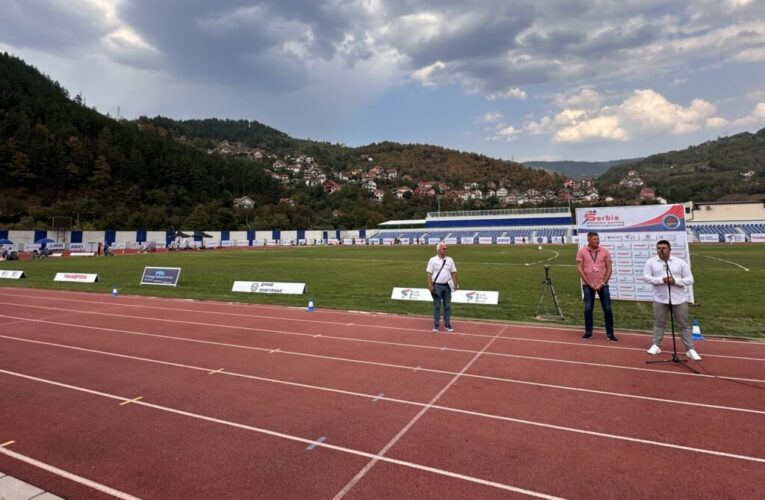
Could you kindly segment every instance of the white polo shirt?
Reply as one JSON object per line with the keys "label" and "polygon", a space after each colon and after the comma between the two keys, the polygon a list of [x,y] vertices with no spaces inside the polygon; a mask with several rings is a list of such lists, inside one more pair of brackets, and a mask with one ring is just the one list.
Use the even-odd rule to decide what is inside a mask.
{"label": "white polo shirt", "polygon": [[[674,278],[675,284],[671,286],[671,298],[672,304],[680,304],[688,301],[688,295],[686,287],[693,284],[694,280],[688,265],[684,260],[670,256],[666,263],[669,268],[669,275]],[[665,261],[661,260],[657,255],[647,260],[645,265],[643,278],[647,282],[653,284],[653,301],[668,305],[669,301],[668,285],[662,280],[667,276],[667,270],[665,266]]]}
{"label": "white polo shirt", "polygon": [[[452,273],[456,273],[457,269],[453,259],[447,255],[443,260],[436,255],[429,260],[426,268],[426,272],[430,273],[433,283],[447,284],[451,282],[451,277]],[[441,269],[443,264],[443,271]]]}

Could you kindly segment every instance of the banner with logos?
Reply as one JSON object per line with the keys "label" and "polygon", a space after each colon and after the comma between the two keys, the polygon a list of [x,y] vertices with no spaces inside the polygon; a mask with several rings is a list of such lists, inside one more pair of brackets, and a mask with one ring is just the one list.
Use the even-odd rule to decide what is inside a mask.
{"label": "banner with logos", "polygon": [[461,237],[460,240],[460,244],[469,244],[471,245],[475,243],[474,237]]}
{"label": "banner with logos", "polygon": [[[641,301],[653,301],[653,286],[643,280],[643,271],[647,260],[656,255],[655,245],[660,240],[666,240],[670,242],[672,250],[671,255],[682,259],[691,265],[686,229],[684,205],[680,204],[672,205],[651,205],[628,207],[597,207],[576,209],[579,248],[587,247],[587,233],[593,231],[599,233],[600,245],[610,250],[613,264],[609,290],[612,298],[618,300]],[[693,287],[686,287],[689,302],[694,302]]]}
{"label": "banner with logos", "polygon": [[[458,290],[452,292],[452,303],[457,303],[487,305],[498,305],[498,299],[499,295],[498,291],[476,291]],[[398,300],[432,302],[433,300],[429,290],[426,288],[410,288],[394,287],[390,299]]]}
{"label": "banner with logos", "polygon": [[235,281],[232,290],[234,292],[256,293],[279,294],[303,294],[306,287],[305,283],[270,282],[248,281]]}
{"label": "banner with logos", "polygon": [[718,243],[720,240],[719,234],[715,233],[713,234],[700,234],[699,237],[699,241],[702,242]]}
{"label": "banner with logos", "polygon": [[745,235],[743,234],[738,233],[728,234],[727,233],[724,235],[724,239],[726,243],[744,243],[745,241]]}
{"label": "banner with logos", "polygon": [[750,236],[750,241],[753,242],[765,242],[765,233],[751,233]]}
{"label": "banner with logos", "polygon": [[496,239],[496,243],[499,244],[510,244],[512,243],[512,239],[509,237],[497,237]]}
{"label": "banner with logos", "polygon": [[0,270],[0,279],[21,279],[26,277],[24,271],[20,270]]}
{"label": "banner with logos", "polygon": [[443,242],[447,244],[447,245],[456,244],[458,243],[458,241],[456,237],[448,237],[443,239]]}
{"label": "banner with logos", "polygon": [[485,244],[492,244],[492,237],[479,237],[478,239],[478,243],[482,245]]}
{"label": "banner with logos", "polygon": [[437,238],[429,237],[427,242],[429,243],[427,244],[436,244],[440,243],[441,239],[439,238]]}
{"label": "banner with logos", "polygon": [[73,282],[90,283],[94,283],[98,281],[98,274],[75,273],[71,273],[59,272],[54,276],[54,281],[65,282]]}
{"label": "banner with logos", "polygon": [[150,285],[173,286],[177,286],[181,270],[180,268],[150,267],[146,266],[144,270],[140,283],[140,285]]}

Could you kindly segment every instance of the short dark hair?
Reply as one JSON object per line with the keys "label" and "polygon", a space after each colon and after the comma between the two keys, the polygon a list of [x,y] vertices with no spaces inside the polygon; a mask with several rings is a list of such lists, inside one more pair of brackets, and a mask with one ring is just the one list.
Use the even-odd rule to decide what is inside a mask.
{"label": "short dark hair", "polygon": [[657,242],[656,246],[658,246],[664,244],[666,244],[671,250],[671,245],[669,241],[665,240],[661,240]]}
{"label": "short dark hair", "polygon": [[591,231],[587,233],[587,237],[588,239],[593,236],[599,236],[599,233],[592,231]]}

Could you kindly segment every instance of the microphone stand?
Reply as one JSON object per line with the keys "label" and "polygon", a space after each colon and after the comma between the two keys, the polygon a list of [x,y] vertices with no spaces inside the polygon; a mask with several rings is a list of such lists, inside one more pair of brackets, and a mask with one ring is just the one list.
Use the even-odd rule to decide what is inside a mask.
{"label": "microphone stand", "polygon": [[670,279],[672,278],[669,268],[668,260],[664,264],[667,280],[668,295],[669,303],[668,302],[671,325],[671,332],[672,336],[673,350],[671,359],[665,360],[646,361],[647,364],[664,363],[672,362],[678,364],[699,375],[700,372],[687,365],[687,360],[683,360],[678,357],[676,347],[676,339],[674,321],[674,314],[672,306],[671,287]]}

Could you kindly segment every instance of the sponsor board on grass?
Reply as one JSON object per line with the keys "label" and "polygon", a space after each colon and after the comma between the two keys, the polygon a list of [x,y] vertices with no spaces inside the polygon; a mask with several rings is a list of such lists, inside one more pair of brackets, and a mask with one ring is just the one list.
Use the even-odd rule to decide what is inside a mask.
{"label": "sponsor board on grass", "polygon": [[141,280],[140,285],[151,285],[176,286],[181,272],[181,268],[147,267],[144,268]]}
{"label": "sponsor board on grass", "polygon": [[[476,304],[487,305],[498,305],[498,299],[499,295],[498,291],[457,290],[452,292],[452,303]],[[432,302],[433,300],[429,290],[426,288],[412,288],[394,287],[392,292],[391,299],[398,300],[415,301]]]}
{"label": "sponsor board on grass", "polygon": [[20,270],[0,270],[0,279],[20,279],[26,277],[24,271]]}
{"label": "sponsor board on grass", "polygon": [[69,282],[94,283],[98,281],[98,274],[76,273],[59,272],[54,276],[54,281]]}
{"label": "sponsor board on grass", "polygon": [[234,281],[232,292],[258,293],[277,294],[303,294],[306,287],[305,283],[273,282],[249,281]]}

